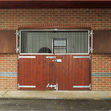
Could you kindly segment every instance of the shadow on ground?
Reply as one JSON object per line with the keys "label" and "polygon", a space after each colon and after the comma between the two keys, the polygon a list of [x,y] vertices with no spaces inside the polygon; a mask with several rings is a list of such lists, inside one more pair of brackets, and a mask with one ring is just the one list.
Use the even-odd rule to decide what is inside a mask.
{"label": "shadow on ground", "polygon": [[0,111],[111,111],[111,100],[73,100],[53,99],[26,99],[22,100],[24,99],[0,99]]}

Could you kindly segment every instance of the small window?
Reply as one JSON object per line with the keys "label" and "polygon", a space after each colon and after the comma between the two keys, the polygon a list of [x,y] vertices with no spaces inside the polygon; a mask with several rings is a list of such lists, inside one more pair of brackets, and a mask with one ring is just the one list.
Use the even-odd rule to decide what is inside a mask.
{"label": "small window", "polygon": [[67,53],[67,39],[54,39],[53,42],[53,49],[54,53]]}

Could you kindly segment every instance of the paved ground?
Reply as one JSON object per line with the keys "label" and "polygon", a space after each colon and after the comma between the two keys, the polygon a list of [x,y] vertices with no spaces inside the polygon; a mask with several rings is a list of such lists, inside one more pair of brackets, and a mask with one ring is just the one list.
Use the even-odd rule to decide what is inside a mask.
{"label": "paved ground", "polygon": [[30,99],[34,99],[32,98],[37,99],[108,99],[110,98],[111,100],[111,91],[22,91],[18,90],[16,91],[0,91],[0,98],[17,98]]}
{"label": "paved ground", "polygon": [[61,100],[53,99],[54,100],[48,99],[50,100],[46,99],[27,99],[29,100],[25,99],[24,100],[22,99],[0,99],[0,111],[111,111],[111,100],[65,100],[59,99]]}

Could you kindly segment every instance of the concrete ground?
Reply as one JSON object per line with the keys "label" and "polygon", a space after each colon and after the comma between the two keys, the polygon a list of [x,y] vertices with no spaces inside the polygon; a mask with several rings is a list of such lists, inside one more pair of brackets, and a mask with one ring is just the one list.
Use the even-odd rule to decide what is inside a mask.
{"label": "concrete ground", "polygon": [[21,91],[17,90],[19,91],[0,91],[0,98],[15,98],[30,99],[34,99],[32,98],[37,99],[97,99],[95,100],[100,99],[111,99],[111,91]]}
{"label": "concrete ground", "polygon": [[70,100],[66,99],[68,100],[62,99],[0,99],[0,111],[111,111],[111,100]]}

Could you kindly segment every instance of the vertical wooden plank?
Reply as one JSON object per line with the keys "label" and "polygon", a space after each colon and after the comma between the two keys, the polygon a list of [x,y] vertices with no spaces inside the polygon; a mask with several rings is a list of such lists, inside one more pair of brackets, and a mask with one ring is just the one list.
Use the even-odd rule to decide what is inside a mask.
{"label": "vertical wooden plank", "polygon": [[70,80],[70,90],[73,90],[73,86],[74,76],[73,68],[74,69],[73,61],[73,57],[74,56],[70,55],[70,61],[69,59],[70,64],[69,62],[69,68]]}
{"label": "vertical wooden plank", "polygon": [[73,90],[73,86],[72,88],[73,84],[73,80],[72,71],[72,54],[71,56],[69,55],[61,55],[57,56],[57,58],[61,58],[62,60],[62,62],[60,63],[56,63],[56,66],[60,68],[56,68],[59,69],[59,73],[58,77],[59,83],[59,90]]}
{"label": "vertical wooden plank", "polygon": [[[45,83],[45,88],[47,84],[54,85],[56,84],[56,69],[55,62],[55,58],[46,58],[46,56],[44,56],[45,60],[46,61],[44,65],[45,69],[44,74],[44,80],[48,81]],[[56,90],[53,88],[48,87],[48,88],[45,89],[47,90]],[[51,55],[46,55],[49,56]]]}

